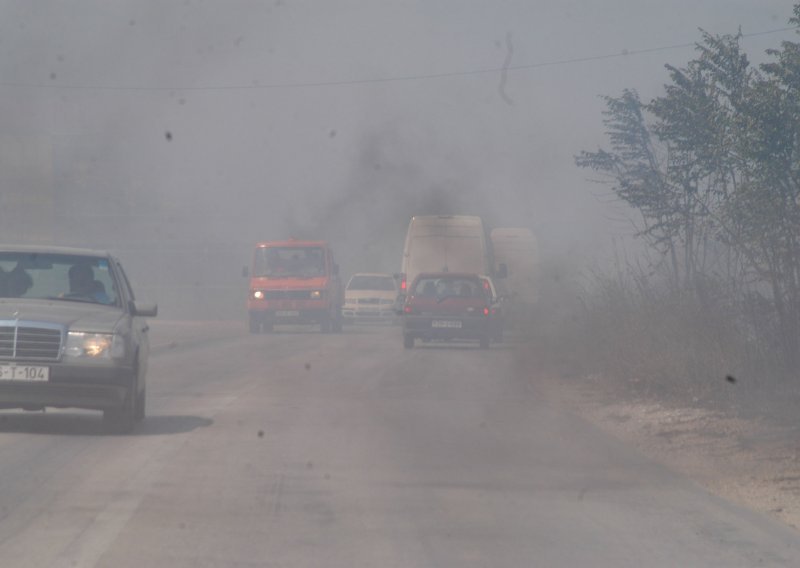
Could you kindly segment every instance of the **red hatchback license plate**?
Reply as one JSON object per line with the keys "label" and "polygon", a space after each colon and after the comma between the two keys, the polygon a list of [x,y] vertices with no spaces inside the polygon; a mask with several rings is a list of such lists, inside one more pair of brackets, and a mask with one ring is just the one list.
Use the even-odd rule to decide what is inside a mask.
{"label": "red hatchback license plate", "polygon": [[459,320],[433,320],[430,327],[437,328],[449,328],[460,329],[462,326],[462,322]]}

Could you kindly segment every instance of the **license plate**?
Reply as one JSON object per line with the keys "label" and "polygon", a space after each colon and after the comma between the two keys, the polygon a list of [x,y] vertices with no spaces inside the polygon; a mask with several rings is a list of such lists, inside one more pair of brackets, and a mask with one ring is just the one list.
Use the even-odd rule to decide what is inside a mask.
{"label": "license plate", "polygon": [[300,315],[298,310],[280,310],[275,312],[276,317],[296,317]]}
{"label": "license plate", "polygon": [[455,328],[460,329],[462,326],[462,322],[459,320],[433,320],[431,325],[435,328]]}
{"label": "license plate", "polygon": [[11,365],[0,365],[0,380],[19,381],[49,381],[49,367],[43,366]]}

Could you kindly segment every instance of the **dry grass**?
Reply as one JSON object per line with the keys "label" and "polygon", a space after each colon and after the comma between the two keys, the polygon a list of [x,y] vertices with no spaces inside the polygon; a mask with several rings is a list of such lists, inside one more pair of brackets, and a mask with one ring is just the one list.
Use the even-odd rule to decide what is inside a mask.
{"label": "dry grass", "polygon": [[[598,375],[609,381],[624,382],[634,396],[644,399],[676,399],[682,402],[699,403],[719,403],[722,386],[737,385],[737,395],[744,400],[756,391],[785,379],[775,350],[771,349],[748,322],[742,304],[728,297],[722,287],[707,286],[710,292],[703,303],[693,294],[672,291],[642,278],[595,276],[587,289],[565,292],[564,285],[556,287],[561,297],[549,302],[545,299],[540,309],[531,335],[540,363],[563,377]],[[730,402],[730,396],[725,393],[724,402]]]}

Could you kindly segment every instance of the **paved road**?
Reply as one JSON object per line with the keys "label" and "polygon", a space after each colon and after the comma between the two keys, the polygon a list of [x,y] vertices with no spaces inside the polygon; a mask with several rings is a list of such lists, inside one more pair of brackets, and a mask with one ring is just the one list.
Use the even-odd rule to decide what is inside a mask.
{"label": "paved road", "polygon": [[800,566],[800,535],[776,522],[716,498],[604,434],[548,399],[525,370],[517,367],[511,348],[432,347],[403,350],[397,328],[368,328],[331,336],[303,331],[257,336],[243,334],[240,324],[154,322],[147,422],[131,437],[103,436],[98,414],[74,412],[0,414],[0,567],[353,567],[710,566]]}

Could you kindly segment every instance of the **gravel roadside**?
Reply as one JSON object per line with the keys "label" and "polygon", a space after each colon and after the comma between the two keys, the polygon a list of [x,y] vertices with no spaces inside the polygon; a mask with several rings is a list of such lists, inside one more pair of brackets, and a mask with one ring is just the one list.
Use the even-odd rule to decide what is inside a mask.
{"label": "gravel roadside", "polygon": [[687,393],[685,401],[676,400],[674,396],[667,401],[653,397],[641,399],[622,381],[608,380],[599,375],[581,376],[562,376],[558,372],[540,370],[531,359],[530,350],[521,350],[520,359],[546,394],[603,430],[637,447],[643,454],[685,475],[710,491],[724,498],[772,516],[800,530],[800,420],[794,420],[792,398],[774,393],[775,403],[760,402],[756,410],[741,411],[741,407],[709,407]]}

